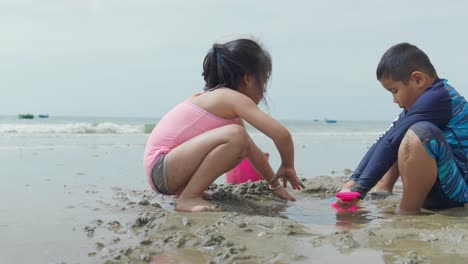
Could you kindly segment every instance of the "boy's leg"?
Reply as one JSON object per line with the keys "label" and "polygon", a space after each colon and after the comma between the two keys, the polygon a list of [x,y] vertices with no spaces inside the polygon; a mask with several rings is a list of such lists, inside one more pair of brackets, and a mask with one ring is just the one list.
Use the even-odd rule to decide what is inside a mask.
{"label": "boy's leg", "polygon": [[374,192],[377,192],[392,193],[393,189],[394,186],[400,175],[399,169],[398,167],[398,163],[396,162],[387,172],[384,176],[377,184],[374,189]]}
{"label": "boy's leg", "polygon": [[[401,210],[405,212],[418,212],[421,207],[428,208],[438,208],[438,209],[462,206],[467,198],[468,187],[461,171],[465,171],[463,168],[460,170],[459,166],[464,166],[456,163],[452,148],[448,143],[444,135],[440,129],[432,123],[426,122],[419,122],[410,127],[401,144],[399,149],[398,160],[399,167],[403,182],[403,197],[400,206]],[[463,156],[465,155],[462,149],[461,151]]]}
{"label": "boy's leg", "polygon": [[425,149],[421,141],[414,131],[410,128],[403,139],[399,148],[398,155],[398,165],[403,183],[403,193],[400,205],[400,209],[402,213],[418,213],[420,210],[429,192],[432,188],[437,178],[437,165],[435,161]]}
{"label": "boy's leg", "polygon": [[251,141],[244,127],[236,125],[230,125],[208,131],[180,145],[167,154],[166,159],[166,165],[167,181],[168,187],[172,192],[181,193],[176,201],[176,210],[183,211],[203,211],[215,209],[210,203],[202,198],[203,193],[211,183],[223,173],[231,169],[243,159],[247,155],[250,150]]}

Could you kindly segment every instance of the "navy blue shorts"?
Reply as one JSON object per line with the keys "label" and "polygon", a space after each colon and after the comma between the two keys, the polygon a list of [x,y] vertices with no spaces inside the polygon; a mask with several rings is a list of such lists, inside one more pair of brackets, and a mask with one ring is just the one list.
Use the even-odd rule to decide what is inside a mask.
{"label": "navy blue shorts", "polygon": [[443,189],[439,179],[437,179],[434,185],[425,200],[422,207],[428,209],[444,209],[458,207],[463,207],[465,203],[461,202],[457,202],[450,199],[445,193]]}
{"label": "navy blue shorts", "polygon": [[452,149],[448,143],[442,131],[435,125],[429,122],[418,122],[409,128],[419,137],[429,155],[435,160],[437,164],[438,176],[436,181],[429,193],[423,205],[423,208],[432,209],[440,209],[464,206],[464,204],[467,199],[468,187],[462,172],[467,170],[466,169],[460,168],[455,159]]}

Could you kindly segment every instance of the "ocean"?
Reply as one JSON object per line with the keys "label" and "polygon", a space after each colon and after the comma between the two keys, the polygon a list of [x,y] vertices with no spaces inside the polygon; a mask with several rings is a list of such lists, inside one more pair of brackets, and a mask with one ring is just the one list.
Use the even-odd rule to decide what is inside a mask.
{"label": "ocean", "polygon": [[[143,146],[158,119],[144,118],[92,117],[62,117],[36,118],[31,120],[19,119],[15,116],[0,116],[0,148],[35,148],[74,145],[109,145],[128,144],[138,146]],[[326,123],[322,120],[311,121],[295,120],[280,120],[280,122],[288,128],[292,135],[295,143],[295,149],[296,171],[303,177],[313,177],[319,175],[327,175],[341,172],[345,169],[353,169],[357,164],[368,148],[383,131],[389,126],[390,122],[376,121],[339,121],[335,123]],[[270,153],[270,161],[273,167],[277,167],[280,163],[279,156],[273,142],[267,137],[252,127],[248,126],[249,133],[258,146],[264,151]]]}

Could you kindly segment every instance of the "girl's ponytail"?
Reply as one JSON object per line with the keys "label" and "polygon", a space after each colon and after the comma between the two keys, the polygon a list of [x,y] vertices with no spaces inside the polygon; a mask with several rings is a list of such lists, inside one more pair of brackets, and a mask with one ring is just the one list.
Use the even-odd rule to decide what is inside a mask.
{"label": "girl's ponytail", "polygon": [[266,82],[270,76],[271,70],[271,59],[268,53],[264,50],[255,41],[248,39],[238,39],[222,44],[214,44],[205,57],[203,63],[203,71],[202,75],[205,81],[205,85],[204,90],[213,90],[222,87],[226,87],[234,90],[238,90],[242,84],[245,75],[254,75],[260,81]]}
{"label": "girl's ponytail", "polygon": [[214,84],[218,83],[219,81],[217,71],[218,66],[217,59],[217,53],[215,48],[213,44],[213,47],[208,53],[205,57],[203,64],[203,71],[202,76],[204,76],[205,84],[205,89],[206,91],[206,87],[210,87]]}

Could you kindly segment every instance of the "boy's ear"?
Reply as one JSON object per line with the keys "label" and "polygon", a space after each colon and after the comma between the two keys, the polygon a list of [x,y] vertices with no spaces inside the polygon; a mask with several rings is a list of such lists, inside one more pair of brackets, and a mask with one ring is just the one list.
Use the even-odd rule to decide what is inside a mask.
{"label": "boy's ear", "polygon": [[419,86],[423,86],[425,84],[426,78],[426,77],[422,72],[418,71],[413,71],[411,75],[411,79]]}

